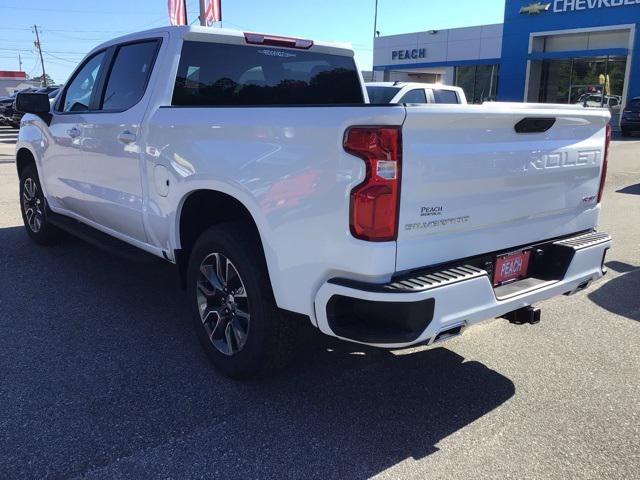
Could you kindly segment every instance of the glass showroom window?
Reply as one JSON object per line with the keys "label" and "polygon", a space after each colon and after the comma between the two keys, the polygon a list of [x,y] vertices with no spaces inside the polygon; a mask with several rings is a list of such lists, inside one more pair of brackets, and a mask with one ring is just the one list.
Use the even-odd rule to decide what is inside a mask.
{"label": "glass showroom window", "polygon": [[463,89],[467,98],[470,103],[481,103],[487,100],[495,99],[497,90],[498,83],[499,65],[473,65],[471,66],[456,67],[456,79],[455,84]]}
{"label": "glass showroom window", "polygon": [[592,103],[596,100],[589,90],[589,86],[602,86],[600,96],[602,103],[611,108],[615,107],[620,103],[623,92],[626,67],[626,56],[603,56],[601,57],[592,57],[552,60],[546,60],[542,62],[541,77],[538,101],[545,103],[568,103],[573,104],[582,103],[586,100]]}

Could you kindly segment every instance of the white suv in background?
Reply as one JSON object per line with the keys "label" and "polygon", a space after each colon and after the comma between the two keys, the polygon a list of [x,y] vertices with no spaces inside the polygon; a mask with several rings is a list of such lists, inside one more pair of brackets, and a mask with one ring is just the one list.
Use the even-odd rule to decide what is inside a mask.
{"label": "white suv in background", "polygon": [[373,82],[365,84],[369,98],[369,102],[373,104],[385,104],[387,103],[396,104],[468,104],[464,91],[459,87],[437,84],[417,83],[395,82]]}

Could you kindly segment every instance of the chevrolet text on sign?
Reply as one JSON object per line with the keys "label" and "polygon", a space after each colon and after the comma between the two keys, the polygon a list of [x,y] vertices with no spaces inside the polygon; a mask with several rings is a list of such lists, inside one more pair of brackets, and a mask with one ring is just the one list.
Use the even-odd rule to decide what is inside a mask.
{"label": "chevrolet text on sign", "polygon": [[595,9],[616,7],[636,5],[640,5],[640,0],[555,0],[553,4],[553,11],[558,13],[576,11]]}

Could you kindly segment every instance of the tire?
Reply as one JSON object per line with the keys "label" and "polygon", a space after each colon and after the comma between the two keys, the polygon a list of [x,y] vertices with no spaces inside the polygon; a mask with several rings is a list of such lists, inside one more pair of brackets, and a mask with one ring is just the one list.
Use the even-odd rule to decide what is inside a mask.
{"label": "tire", "polygon": [[622,129],[621,133],[623,137],[629,137],[631,136],[631,132],[630,131],[626,129]]}
{"label": "tire", "polygon": [[44,196],[36,169],[34,165],[29,165],[21,171],[19,178],[20,184],[19,188],[21,211],[24,224],[28,235],[36,243],[42,245],[50,245],[58,243],[63,237],[63,232],[46,220],[50,213]]}
{"label": "tire", "polygon": [[273,295],[263,254],[252,232],[240,223],[226,223],[209,228],[198,239],[190,256],[187,275],[187,289],[194,326],[201,344],[214,366],[225,375],[234,379],[245,379],[272,375],[286,365],[292,354],[296,336],[295,322],[278,309]]}

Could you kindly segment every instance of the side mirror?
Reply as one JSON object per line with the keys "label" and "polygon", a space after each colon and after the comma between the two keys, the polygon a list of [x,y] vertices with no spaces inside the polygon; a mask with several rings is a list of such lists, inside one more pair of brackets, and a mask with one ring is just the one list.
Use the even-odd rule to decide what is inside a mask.
{"label": "side mirror", "polygon": [[15,102],[15,109],[20,112],[34,114],[42,118],[49,126],[51,119],[51,115],[50,113],[51,107],[48,95],[45,93],[35,93],[31,92],[29,93],[18,93]]}
{"label": "side mirror", "polygon": [[44,93],[18,93],[15,103],[16,110],[25,113],[30,113],[38,115],[45,113],[49,113],[51,108],[48,95]]}

